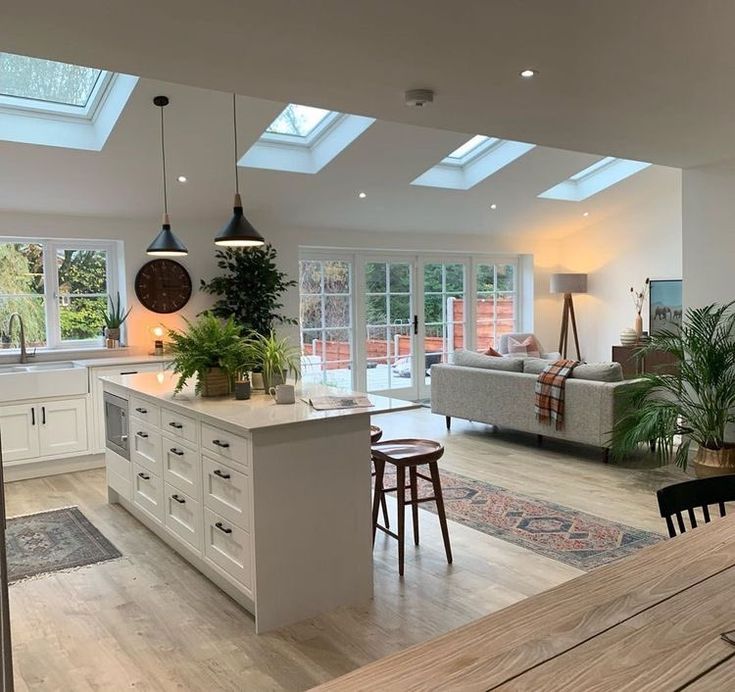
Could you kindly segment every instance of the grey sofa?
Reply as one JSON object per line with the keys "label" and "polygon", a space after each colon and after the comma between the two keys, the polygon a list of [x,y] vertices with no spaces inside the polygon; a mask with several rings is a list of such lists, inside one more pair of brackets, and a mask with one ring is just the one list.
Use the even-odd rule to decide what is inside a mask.
{"label": "grey sofa", "polygon": [[556,430],[555,426],[540,423],[534,414],[535,383],[539,373],[549,362],[538,359],[495,358],[468,352],[459,352],[455,357],[455,364],[434,365],[431,369],[431,411],[446,417],[448,430],[454,417],[495,425],[534,434],[601,447],[607,462],[610,432],[617,416],[616,393],[630,382],[623,381],[619,365],[614,363],[578,366],[574,377],[567,380],[565,394],[565,417],[563,430]]}

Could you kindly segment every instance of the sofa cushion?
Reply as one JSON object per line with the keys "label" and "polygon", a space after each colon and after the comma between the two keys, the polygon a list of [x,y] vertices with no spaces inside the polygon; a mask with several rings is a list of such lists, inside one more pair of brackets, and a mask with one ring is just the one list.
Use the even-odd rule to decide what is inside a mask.
{"label": "sofa cushion", "polygon": [[515,356],[528,357],[532,357],[536,358],[540,357],[540,350],[537,342],[534,336],[531,335],[521,342],[512,337],[508,337],[508,353],[511,357]]}
{"label": "sofa cushion", "polygon": [[452,362],[454,365],[515,372],[522,372],[523,366],[523,359],[488,356],[480,353],[464,350],[458,350],[452,354]]}
{"label": "sofa cushion", "polygon": [[531,374],[540,374],[549,365],[553,362],[547,359],[541,358],[530,357],[523,360],[523,372]]}
{"label": "sofa cushion", "polygon": [[600,362],[598,363],[584,363],[575,367],[571,376],[572,378],[595,381],[606,382],[619,382],[624,380],[623,376],[621,364],[614,362]]}
{"label": "sofa cushion", "polygon": [[496,357],[500,357],[504,356],[492,347],[493,346],[488,346],[487,350],[484,353],[484,355]]}

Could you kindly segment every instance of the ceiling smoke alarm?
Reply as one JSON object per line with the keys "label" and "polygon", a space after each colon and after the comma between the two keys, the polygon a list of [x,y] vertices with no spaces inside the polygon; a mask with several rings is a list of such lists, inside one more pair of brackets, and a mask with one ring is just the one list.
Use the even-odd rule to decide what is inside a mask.
{"label": "ceiling smoke alarm", "polygon": [[434,98],[434,92],[429,89],[413,89],[405,92],[404,96],[406,105],[410,107],[423,107],[432,103]]}

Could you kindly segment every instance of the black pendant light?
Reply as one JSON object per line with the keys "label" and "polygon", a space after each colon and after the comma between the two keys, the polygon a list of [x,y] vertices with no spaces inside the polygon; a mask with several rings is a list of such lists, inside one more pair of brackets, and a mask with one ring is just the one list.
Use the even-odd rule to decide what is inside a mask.
{"label": "black pendant light", "polygon": [[253,227],[244,215],[239,188],[237,129],[236,96],[233,92],[233,115],[234,149],[235,178],[236,190],[234,201],[234,212],[232,218],[219,232],[215,239],[215,244],[220,246],[239,247],[254,247],[263,245],[265,241],[258,231]]}
{"label": "black pendant light", "polygon": [[165,143],[164,118],[163,109],[170,102],[167,96],[158,96],[153,99],[153,103],[160,108],[161,118],[161,140],[162,162],[163,192],[164,210],[161,230],[146,251],[148,255],[157,256],[184,256],[188,254],[188,250],[175,235],[171,229],[167,203],[167,189]]}

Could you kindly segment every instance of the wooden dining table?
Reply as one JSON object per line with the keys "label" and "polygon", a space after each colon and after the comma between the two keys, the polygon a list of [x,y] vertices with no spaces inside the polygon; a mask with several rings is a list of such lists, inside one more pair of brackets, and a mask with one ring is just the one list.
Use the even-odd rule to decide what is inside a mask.
{"label": "wooden dining table", "polygon": [[720,638],[723,632],[735,629],[735,516],[729,516],[649,547],[629,557],[597,569],[443,635],[374,662],[316,688],[322,691],[458,690],[601,691],[685,690],[698,692],[735,690],[735,646]]}

